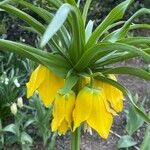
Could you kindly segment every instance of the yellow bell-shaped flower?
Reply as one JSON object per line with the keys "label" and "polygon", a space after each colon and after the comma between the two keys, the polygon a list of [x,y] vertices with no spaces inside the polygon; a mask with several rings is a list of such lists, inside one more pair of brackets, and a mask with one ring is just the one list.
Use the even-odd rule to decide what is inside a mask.
{"label": "yellow bell-shaped flower", "polygon": [[72,118],[72,112],[74,108],[75,100],[75,93],[72,91],[70,91],[70,92],[64,95],[62,95],[58,93],[56,96],[54,103],[53,116],[55,118],[53,118],[51,126],[52,130],[53,131],[57,131],[61,134],[65,134],[68,129],[71,128],[71,124],[73,119]]}
{"label": "yellow bell-shaped flower", "polygon": [[112,124],[113,119],[113,115],[108,111],[106,106],[105,103],[106,103],[104,91],[100,89],[95,89],[87,87],[84,87],[79,93],[77,96],[76,102],[75,104],[75,108],[73,112],[74,126],[73,130],[74,132],[76,128],[79,127],[82,122],[86,121],[87,124],[98,132],[101,137],[106,138],[107,138]]}
{"label": "yellow bell-shaped flower", "polygon": [[[97,80],[94,81],[95,86],[103,89],[106,97],[107,101],[109,101],[109,104],[110,102],[112,108],[117,112],[121,112],[123,108],[123,94],[120,90],[113,86],[107,83]],[[115,81],[117,81],[116,77],[113,75],[109,75],[109,78]]]}
{"label": "yellow bell-shaped flower", "polygon": [[29,82],[25,85],[27,85],[27,96],[28,98],[31,97],[36,90],[38,91],[41,98],[45,106],[48,107],[53,101],[57,91],[61,88],[63,87],[64,83],[64,79],[61,78],[56,75],[47,68],[41,65],[39,65],[33,72],[31,75]]}

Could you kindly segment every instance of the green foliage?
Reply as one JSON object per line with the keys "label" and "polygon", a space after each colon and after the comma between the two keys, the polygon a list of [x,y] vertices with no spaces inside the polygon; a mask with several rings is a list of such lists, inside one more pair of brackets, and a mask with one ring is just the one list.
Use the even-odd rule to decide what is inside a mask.
{"label": "green foliage", "polygon": [[[139,116],[138,115],[135,110],[133,106],[131,105],[129,105],[129,108],[127,112],[125,113],[127,113],[126,118],[127,116],[127,121],[126,130],[130,136],[131,135],[138,129],[138,128],[142,126],[144,122],[142,118]],[[137,96],[136,95],[135,98],[134,98],[137,103],[139,98]]]}
{"label": "green foliage", "polygon": [[137,144],[131,136],[125,135],[126,136],[122,136],[118,142],[118,148],[127,148],[133,146]]}
{"label": "green foliage", "polygon": [[[139,128],[142,127],[143,127],[144,122],[142,118],[138,115],[134,107],[133,107],[130,103],[128,107],[125,111],[126,115],[126,122],[127,120],[126,129],[126,134],[128,135],[125,135],[121,136],[118,142],[118,143],[117,147],[120,148],[126,148],[133,147],[137,149],[139,148],[134,145],[138,144],[136,140],[133,138],[134,133],[138,132]],[[147,150],[149,145],[147,141],[149,140],[149,125],[148,125],[146,130],[145,132],[145,136],[141,145],[141,150]],[[138,95],[136,94],[133,98],[136,104],[140,105],[141,109],[144,109],[144,107],[143,108],[146,99],[145,97],[141,103],[140,104],[140,99]],[[142,110],[144,111],[146,110]]]}
{"label": "green foliage", "polygon": [[[17,82],[17,78],[14,77],[14,76],[10,78],[6,76],[5,72],[0,78],[0,119],[4,119],[5,117],[10,115],[10,106],[12,102],[16,101],[16,99],[20,96],[21,92],[21,89],[20,89],[16,86],[14,82],[16,80]],[[20,85],[20,83],[17,84]]]}
{"label": "green foliage", "polygon": [[53,135],[51,132],[50,126],[50,122],[52,118],[51,119],[52,113],[51,115],[52,111],[51,113],[52,110],[50,106],[50,108],[45,108],[39,99],[39,97],[35,94],[32,99],[31,101],[30,99],[30,106],[35,110],[34,114],[35,112],[34,119],[34,123],[37,129],[37,135],[39,135],[43,140],[44,146],[48,146],[52,143],[51,142],[50,140]]}
{"label": "green foliage", "polygon": [[[120,3],[124,0],[108,0],[102,1],[104,0],[101,0],[97,1],[92,1],[92,2],[89,13],[88,15],[89,19],[95,20],[95,26],[97,26],[105,17],[111,10],[111,9],[116,6],[115,5]],[[143,1],[137,0],[136,0],[132,6],[132,7],[129,8],[127,13],[125,15],[124,19],[126,19],[130,17],[134,12],[141,8],[148,8],[150,4],[150,2],[146,0],[141,0]],[[145,22],[149,23],[149,19],[147,15],[143,15],[143,16],[136,19],[136,23]],[[81,1],[82,2],[82,6],[85,2],[85,0]]]}
{"label": "green foliage", "polygon": [[142,150],[146,150],[150,149],[150,143],[149,145],[150,137],[150,126],[147,126],[147,130],[146,128],[144,139],[141,145],[140,149]]}

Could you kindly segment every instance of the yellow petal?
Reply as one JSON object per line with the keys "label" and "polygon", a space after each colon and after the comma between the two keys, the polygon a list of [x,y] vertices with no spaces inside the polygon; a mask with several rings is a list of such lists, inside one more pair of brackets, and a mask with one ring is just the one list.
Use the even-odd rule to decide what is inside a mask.
{"label": "yellow petal", "polygon": [[62,87],[63,87],[64,83],[64,79],[61,78],[57,76],[53,73],[47,69],[46,72],[45,78],[41,85],[39,86],[38,90],[42,100],[45,106],[48,107],[53,101],[58,90]]}
{"label": "yellow petal", "polygon": [[63,95],[57,94],[56,98],[54,102],[54,106],[53,115],[54,119],[52,121],[52,131],[58,131],[56,130],[60,131],[60,133],[64,134],[67,130],[70,126],[71,128],[72,116],[72,112],[74,107],[75,99],[75,93],[72,91],[71,91],[65,95]]}
{"label": "yellow petal", "polygon": [[75,93],[71,91],[70,93],[66,95],[65,100],[65,118],[68,123],[69,127],[71,127],[72,118],[72,114],[75,104],[75,97],[76,99]]}
{"label": "yellow petal", "polygon": [[31,97],[33,94],[36,89],[37,91],[37,89],[43,81],[45,77],[46,73],[46,69],[47,71],[46,67],[45,67],[41,65],[39,65],[33,72],[31,75],[29,82],[26,84],[27,88],[27,98]]}
{"label": "yellow petal", "polygon": [[75,107],[74,111],[73,111],[74,127],[73,131],[75,131],[76,128],[80,126],[80,124],[88,118],[91,111],[92,103],[92,98],[93,92],[90,88],[86,87],[85,87],[82,89],[81,90],[77,96]]}
{"label": "yellow petal", "polygon": [[58,128],[63,120],[64,120],[65,116],[65,101],[63,97],[64,96],[62,96],[59,94],[58,93],[54,102],[53,115],[54,119],[53,117],[52,124],[52,131],[57,131]]}
{"label": "yellow petal", "polygon": [[88,119],[87,118],[87,123],[94,129],[98,132],[100,136],[106,139],[108,136],[112,123],[113,119],[112,115],[108,112],[105,106],[104,99],[103,95],[101,94],[100,90],[98,91],[96,90],[93,95],[92,108],[91,114],[90,115]]}
{"label": "yellow petal", "polygon": [[69,127],[67,121],[65,120],[63,120],[58,128],[58,132],[61,134],[65,134]]}
{"label": "yellow petal", "polygon": [[[112,108],[117,112],[118,112],[122,111],[123,107],[123,95],[121,91],[115,87],[107,83],[101,82],[103,81],[95,80],[94,82],[95,86],[99,87],[103,89],[107,100],[108,101],[110,102]],[[113,75],[109,75],[110,78],[116,81],[117,81],[116,77]]]}
{"label": "yellow petal", "polygon": [[[110,94],[108,98],[107,98],[111,104],[114,109],[118,112],[122,111],[123,107],[123,94],[120,90],[115,87],[113,87],[113,86],[108,84],[109,87],[107,87],[111,89],[110,92],[111,96]],[[110,79],[111,79],[115,81],[117,81],[117,77],[116,79],[115,75],[111,74],[109,75]]]}

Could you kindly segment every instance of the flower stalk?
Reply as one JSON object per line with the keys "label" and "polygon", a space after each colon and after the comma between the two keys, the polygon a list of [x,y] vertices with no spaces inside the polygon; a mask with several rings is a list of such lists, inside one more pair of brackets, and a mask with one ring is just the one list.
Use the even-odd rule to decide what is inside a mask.
{"label": "flower stalk", "polygon": [[72,131],[71,138],[71,150],[80,150],[80,141],[81,143],[80,134],[81,130],[79,126],[73,133]]}

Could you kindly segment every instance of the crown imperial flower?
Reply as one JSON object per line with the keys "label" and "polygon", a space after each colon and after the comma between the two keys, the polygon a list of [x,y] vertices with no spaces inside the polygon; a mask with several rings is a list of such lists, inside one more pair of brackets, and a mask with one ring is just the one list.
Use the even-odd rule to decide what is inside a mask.
{"label": "crown imperial flower", "polygon": [[48,107],[53,101],[58,90],[62,87],[64,83],[64,79],[61,78],[56,75],[48,69],[45,67],[41,65],[39,65],[33,72],[31,75],[29,82],[27,84],[27,96],[28,98],[31,97],[36,90],[38,91],[41,98],[45,106]]}
{"label": "crown imperial flower", "polygon": [[62,95],[58,93],[56,96],[54,103],[53,113],[53,117],[54,117],[52,121],[52,131],[57,131],[61,134],[65,134],[68,129],[71,128],[72,118],[72,112],[74,107],[75,99],[75,93],[72,91],[70,91],[70,92],[64,95]]}
{"label": "crown imperial flower", "polygon": [[75,108],[73,112],[74,126],[74,130],[73,128],[74,132],[78,126],[79,127],[82,122],[86,122],[87,124],[98,132],[101,137],[106,138],[107,138],[113,121],[113,115],[110,110],[112,109],[110,108],[108,109],[109,106],[108,105],[106,99],[105,94],[103,89],[93,88],[87,87],[85,87],[78,93],[75,105]]}

